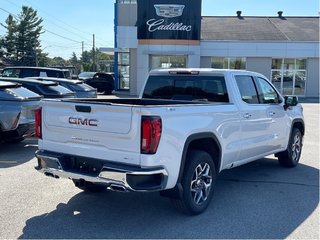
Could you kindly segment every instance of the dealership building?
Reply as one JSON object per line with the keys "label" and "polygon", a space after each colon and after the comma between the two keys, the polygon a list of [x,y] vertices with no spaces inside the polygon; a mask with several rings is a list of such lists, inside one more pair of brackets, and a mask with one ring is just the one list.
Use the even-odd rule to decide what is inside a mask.
{"label": "dealership building", "polygon": [[305,97],[319,97],[319,17],[286,16],[281,10],[273,16],[246,16],[240,11],[235,12],[234,16],[201,16],[201,0],[117,0],[115,4],[115,69],[117,80],[117,90],[128,90],[131,95],[138,95],[141,90],[150,70],[158,68],[171,68],[175,67],[190,68],[214,68],[241,69],[259,72],[269,78],[282,94],[289,95],[293,94]]}

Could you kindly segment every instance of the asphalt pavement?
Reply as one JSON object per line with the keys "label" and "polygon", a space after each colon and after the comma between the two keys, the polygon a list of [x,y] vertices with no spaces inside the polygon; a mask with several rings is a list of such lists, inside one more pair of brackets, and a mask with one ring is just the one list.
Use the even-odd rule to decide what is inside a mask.
{"label": "asphalt pavement", "polygon": [[55,179],[46,177],[33,169],[36,164],[34,153],[37,148],[37,140],[30,138],[18,144],[0,144],[0,239],[39,239],[48,238],[52,239],[113,238],[135,238],[144,239],[165,238],[190,239],[194,238],[209,239],[319,239],[319,108],[319,104],[313,103],[303,103],[306,125],[306,132],[301,160],[298,167],[290,169],[280,167],[276,159],[272,156],[221,173],[218,178],[214,198],[207,210],[203,214],[196,216],[186,216],[176,211],[169,199],[160,197],[158,193],[129,193],[107,192],[91,194],[83,192],[75,187],[71,181],[66,179]]}

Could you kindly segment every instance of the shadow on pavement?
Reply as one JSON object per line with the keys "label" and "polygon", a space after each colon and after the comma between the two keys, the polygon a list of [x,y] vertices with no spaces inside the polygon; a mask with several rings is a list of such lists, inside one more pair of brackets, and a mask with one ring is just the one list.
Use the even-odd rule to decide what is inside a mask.
{"label": "shadow on pavement", "polygon": [[[6,143],[0,144],[0,168],[8,168],[17,166],[21,164],[23,164],[29,161],[35,157],[34,153],[37,149],[38,147],[38,143],[37,139],[33,138],[28,138],[18,143],[11,143],[13,144]],[[34,149],[31,152],[30,149]]]}
{"label": "shadow on pavement", "polygon": [[215,196],[207,211],[200,215],[191,217],[180,214],[171,205],[169,200],[161,197],[156,193],[127,193],[107,192],[92,194],[81,192],[70,199],[67,204],[59,203],[54,211],[30,219],[26,222],[21,239],[34,238],[48,238],[52,239],[61,238],[71,238],[75,239],[86,238],[192,238],[246,239],[251,238],[267,239],[272,238],[283,239],[292,233],[298,226],[304,222],[317,207],[319,200],[319,170],[302,164],[292,169],[286,169],[279,166],[275,159],[262,159],[261,160],[221,173],[218,180],[215,191]]}

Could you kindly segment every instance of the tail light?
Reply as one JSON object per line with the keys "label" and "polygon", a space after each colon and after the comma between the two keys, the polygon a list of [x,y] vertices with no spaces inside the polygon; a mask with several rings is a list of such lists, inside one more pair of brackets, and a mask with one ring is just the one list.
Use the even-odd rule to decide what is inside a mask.
{"label": "tail light", "polygon": [[37,137],[41,139],[42,137],[42,110],[43,109],[39,108],[35,110],[35,131],[36,137]]}
{"label": "tail light", "polygon": [[141,126],[141,153],[146,154],[152,154],[156,153],[160,139],[162,130],[162,122],[160,117],[154,116],[144,116],[142,117]]}

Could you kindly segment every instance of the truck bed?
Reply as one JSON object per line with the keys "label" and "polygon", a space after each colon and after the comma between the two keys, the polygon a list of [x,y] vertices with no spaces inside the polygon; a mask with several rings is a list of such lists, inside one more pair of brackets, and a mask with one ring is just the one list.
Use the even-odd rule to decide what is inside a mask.
{"label": "truck bed", "polygon": [[211,104],[214,102],[208,102],[208,101],[204,99],[200,99],[196,101],[178,100],[170,100],[158,99],[136,98],[120,98],[96,99],[92,98],[94,99],[62,99],[59,101],[68,102],[89,103],[103,103],[112,105],[115,104],[123,105],[144,106],[153,106],[174,105],[185,105],[204,104]]}

